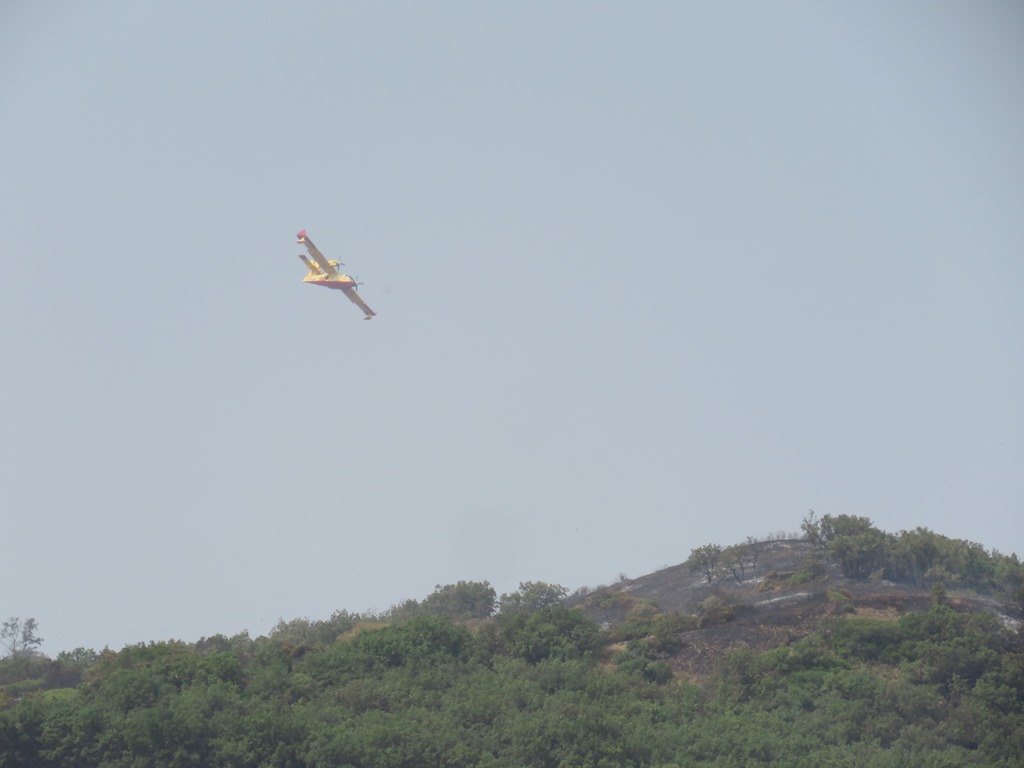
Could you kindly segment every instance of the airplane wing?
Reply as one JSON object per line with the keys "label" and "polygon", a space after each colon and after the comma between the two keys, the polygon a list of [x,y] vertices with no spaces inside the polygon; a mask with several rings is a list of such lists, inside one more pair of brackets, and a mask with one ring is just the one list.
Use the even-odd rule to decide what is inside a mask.
{"label": "airplane wing", "polygon": [[376,314],[361,298],[354,288],[348,287],[341,288],[346,295],[346,296],[362,310],[366,315],[364,319],[371,319]]}
{"label": "airplane wing", "polygon": [[337,271],[329,262],[306,235],[306,230],[301,230],[297,235],[299,243],[305,245],[313,260],[322,272],[329,276],[337,275]]}

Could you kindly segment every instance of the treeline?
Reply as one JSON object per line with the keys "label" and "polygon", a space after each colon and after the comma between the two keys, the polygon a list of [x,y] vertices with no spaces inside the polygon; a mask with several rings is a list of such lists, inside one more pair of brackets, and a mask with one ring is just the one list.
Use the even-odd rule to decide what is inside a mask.
{"label": "treeline", "polygon": [[[460,581],[455,584],[437,585],[435,591],[421,601],[409,599],[379,614],[337,611],[325,620],[295,619],[278,621],[267,637],[253,641],[246,631],[229,639],[219,636],[201,639],[194,647],[201,654],[213,649],[238,651],[244,657],[253,643],[268,641],[293,654],[300,654],[308,649],[329,645],[359,627],[359,631],[405,622],[418,617],[436,616],[458,621],[469,621],[491,617],[497,610],[507,617],[563,604],[569,591],[562,586],[538,581],[520,583],[518,590],[498,596],[489,582]],[[8,656],[0,660],[0,707],[8,705],[31,693],[53,689],[76,687],[84,678],[85,672],[102,656],[91,649],[82,648],[61,652],[53,660],[35,650],[43,641],[36,634],[38,623],[31,618],[23,622],[13,617],[0,628],[0,642],[8,651]]]}
{"label": "treeline", "polygon": [[0,768],[24,767],[251,766],[402,768],[438,766],[521,768],[721,766],[1017,766],[1024,747],[1024,658],[1019,639],[986,614],[964,614],[942,606],[892,622],[853,617],[830,618],[818,633],[764,654],[742,649],[727,655],[703,685],[672,678],[664,645],[673,638],[670,621],[659,622],[666,632],[615,643],[579,610],[558,606],[504,613],[466,625],[435,613],[382,627],[357,620],[338,638],[306,636],[299,644],[283,638],[213,637],[196,644],[150,643],[102,653],[85,669],[79,686],[33,694],[0,712]]}
{"label": "treeline", "polygon": [[845,577],[853,579],[879,578],[921,587],[938,583],[947,588],[967,588],[983,593],[1002,590],[1019,603],[1024,602],[1024,567],[1016,554],[1004,555],[973,542],[945,537],[922,527],[893,534],[875,527],[869,518],[847,515],[825,515],[818,518],[813,512],[803,520],[802,528],[805,538],[841,567]]}

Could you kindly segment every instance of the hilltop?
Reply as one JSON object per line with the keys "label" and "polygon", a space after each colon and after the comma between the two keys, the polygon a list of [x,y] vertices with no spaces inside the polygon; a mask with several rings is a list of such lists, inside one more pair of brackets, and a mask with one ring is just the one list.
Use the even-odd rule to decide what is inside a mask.
{"label": "hilltop", "polygon": [[[732,649],[745,648],[763,651],[792,644],[816,631],[824,619],[842,615],[894,621],[912,612],[926,611],[939,600],[959,611],[981,611],[995,614],[1007,629],[1019,630],[1024,614],[1009,592],[990,589],[984,595],[970,588],[949,592],[937,582],[900,583],[882,578],[848,578],[840,563],[827,557],[821,547],[805,539],[779,539],[734,545],[756,549],[756,558],[748,558],[743,574],[723,567],[709,580],[696,558],[632,579],[624,579],[615,584],[574,594],[566,603],[579,608],[608,632],[635,636],[654,616],[677,614],[676,640],[665,657],[673,671],[699,677],[708,674],[716,662]],[[629,624],[638,624],[638,631],[630,631]]]}

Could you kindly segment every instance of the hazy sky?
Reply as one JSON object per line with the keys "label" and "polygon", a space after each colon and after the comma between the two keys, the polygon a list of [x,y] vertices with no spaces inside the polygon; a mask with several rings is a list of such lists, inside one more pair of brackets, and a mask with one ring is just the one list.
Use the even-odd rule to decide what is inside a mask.
{"label": "hazy sky", "polygon": [[[1024,6],[1017,2],[128,2],[8,2],[0,5],[0,361],[0,503],[3,561],[0,616],[36,617],[47,651],[269,630],[279,618],[325,618],[338,609],[379,611],[457,580],[489,580],[500,594],[529,579],[590,587],[684,561],[693,547],[797,529],[805,513],[865,515],[888,532],[921,527],[1024,556]],[[300,229],[363,281],[372,323],[339,293],[305,285],[294,233]]]}

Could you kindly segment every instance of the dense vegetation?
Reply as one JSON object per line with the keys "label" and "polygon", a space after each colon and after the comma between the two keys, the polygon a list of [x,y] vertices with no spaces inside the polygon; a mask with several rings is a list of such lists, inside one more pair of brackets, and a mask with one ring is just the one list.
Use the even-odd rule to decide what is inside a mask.
{"label": "dense vegetation", "polygon": [[0,711],[0,768],[19,766],[360,766],[651,767],[688,766],[1017,766],[1024,749],[1024,648],[1020,632],[1006,628],[991,613],[956,610],[937,589],[932,609],[885,621],[841,612],[825,619],[811,635],[765,653],[741,648],[724,655],[707,678],[686,680],[671,674],[672,659],[687,652],[685,637],[709,618],[660,613],[654,605],[638,605],[630,622],[603,631],[580,610],[564,607],[565,589],[534,582],[498,599],[487,584],[461,582],[372,618],[339,612],[326,621],[281,622],[268,637],[212,637],[193,644],[165,641],[94,653],[80,649],[51,660],[31,654],[13,655],[0,664],[0,683],[8,702]]}
{"label": "dense vegetation", "polygon": [[893,534],[877,529],[869,518],[846,515],[817,517],[812,513],[801,524],[805,538],[818,546],[824,555],[838,563],[846,577],[856,579],[876,577],[917,586],[928,584],[941,584],[946,588],[968,588],[984,593],[1003,590],[1017,603],[1024,603],[1024,569],[1016,555],[1002,555],[996,551],[990,553],[980,544],[963,540],[951,539],[921,527]]}

